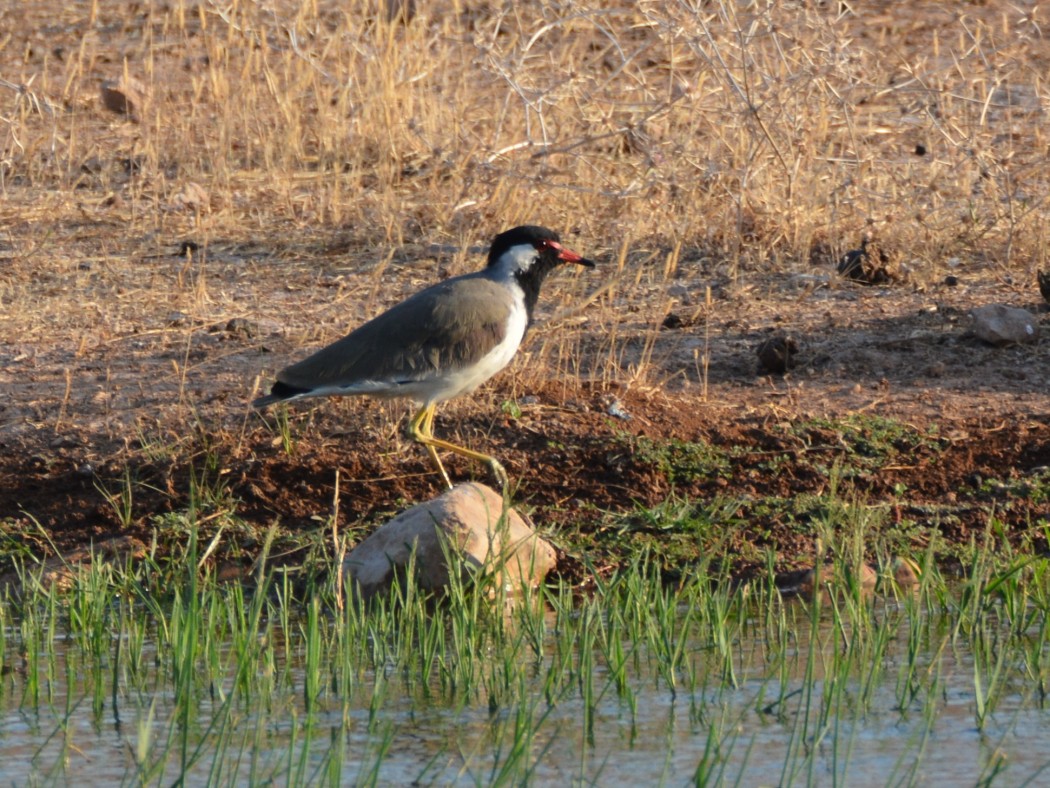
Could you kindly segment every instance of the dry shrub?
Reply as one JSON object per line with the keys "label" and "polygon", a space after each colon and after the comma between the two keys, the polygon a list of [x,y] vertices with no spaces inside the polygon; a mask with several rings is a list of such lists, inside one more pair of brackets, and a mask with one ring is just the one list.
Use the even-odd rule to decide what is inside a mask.
{"label": "dry shrub", "polygon": [[[597,349],[616,366],[627,364],[614,327],[626,304],[661,314],[666,281],[700,271],[736,278],[753,271],[808,269],[813,248],[851,249],[868,229],[908,251],[908,267],[933,277],[948,256],[1031,270],[1044,262],[1047,194],[1045,84],[1050,59],[1033,3],[777,2],[428,2],[394,14],[379,0],[296,0],[70,4],[44,1],[21,8],[0,50],[5,104],[0,130],[0,210],[16,264],[0,285],[6,304],[21,299],[42,264],[69,271],[91,254],[141,256],[191,235],[204,246],[264,251],[273,267],[338,253],[346,270],[386,259],[404,244],[448,243],[464,249],[515,223],[534,220],[560,229],[587,253],[609,258],[590,339],[566,329],[557,348],[532,348],[557,366],[580,371],[580,354]],[[115,335],[143,309],[262,313],[295,320],[299,304],[257,296],[248,279],[221,293],[191,261],[172,274],[107,270],[97,318]],[[106,110],[98,99],[101,82],[126,78],[145,84],[151,99],[135,122]],[[347,328],[346,305],[363,291],[337,292],[330,311],[310,316],[325,327],[298,340],[320,341]],[[25,315],[3,322],[6,332],[33,330]],[[72,337],[90,319],[69,316]],[[463,253],[452,264],[459,269],[477,265]],[[585,285],[569,283],[565,291],[578,300]],[[124,296],[116,311],[103,297]],[[54,308],[33,310],[54,321]]]}
{"label": "dry shrub", "polygon": [[[473,239],[520,220],[541,220],[615,247],[622,235],[697,248],[749,267],[772,259],[802,261],[816,233],[856,235],[869,221],[890,224],[923,261],[974,249],[1005,263],[1041,248],[1046,145],[1042,88],[1048,49],[1027,4],[642,2],[637,4],[448,2],[422,3],[407,25],[373,0],[136,4],[113,1],[75,7],[59,3],[34,3],[6,46],[4,76],[25,89],[9,94],[3,137],[3,190],[118,190],[125,194],[115,212],[132,213],[133,227],[143,233],[179,225],[163,209],[185,181],[203,182],[221,208],[208,222],[212,232],[258,236],[306,225],[344,231],[368,244],[443,237]],[[126,74],[147,83],[155,99],[137,127],[106,114],[98,102],[99,84]]]}

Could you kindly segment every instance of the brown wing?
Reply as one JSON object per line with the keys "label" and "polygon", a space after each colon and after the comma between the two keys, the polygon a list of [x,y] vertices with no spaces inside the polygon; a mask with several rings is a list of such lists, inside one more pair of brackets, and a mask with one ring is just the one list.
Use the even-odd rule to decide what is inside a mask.
{"label": "brown wing", "polygon": [[428,379],[438,370],[457,369],[478,359],[504,338],[511,306],[506,289],[488,279],[473,274],[440,283],[420,292],[361,326],[346,336],[278,374],[278,380],[296,388],[311,389],[328,386],[350,387],[363,382],[400,383]]}

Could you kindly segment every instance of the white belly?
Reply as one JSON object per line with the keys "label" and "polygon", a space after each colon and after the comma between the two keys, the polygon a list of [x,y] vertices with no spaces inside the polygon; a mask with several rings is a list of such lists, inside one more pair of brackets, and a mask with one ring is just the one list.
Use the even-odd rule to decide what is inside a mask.
{"label": "white belly", "polygon": [[388,395],[410,398],[426,405],[442,402],[473,390],[503,369],[510,363],[517,351],[524,336],[528,322],[528,316],[522,299],[515,299],[515,304],[510,314],[504,339],[474,364],[444,371],[426,379],[398,385],[396,392],[392,391]]}

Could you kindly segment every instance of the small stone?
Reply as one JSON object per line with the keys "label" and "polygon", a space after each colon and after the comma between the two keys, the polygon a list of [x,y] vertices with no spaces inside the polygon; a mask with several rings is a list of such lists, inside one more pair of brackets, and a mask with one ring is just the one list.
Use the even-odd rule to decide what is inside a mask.
{"label": "small stone", "polygon": [[117,80],[107,80],[102,83],[100,89],[101,99],[104,107],[113,112],[126,115],[137,122],[145,107],[148,97],[148,90],[141,82],[131,76],[123,76]]}
{"label": "small stone", "polygon": [[826,274],[799,273],[788,276],[782,280],[783,288],[789,290],[814,290],[827,287],[830,282],[830,276]]}
{"label": "small stone", "polygon": [[625,409],[621,401],[613,396],[606,404],[606,411],[609,415],[622,420],[631,420],[632,418],[631,414]]}
{"label": "small stone", "polygon": [[944,278],[943,282],[946,286],[953,287],[957,286],[959,284],[959,280],[957,276],[949,274]]}
{"label": "small stone", "polygon": [[225,330],[229,334],[241,335],[247,338],[255,338],[259,333],[259,326],[255,323],[244,318],[233,318],[226,323]]}
{"label": "small stone", "polygon": [[343,570],[365,600],[388,590],[396,573],[407,567],[414,553],[417,581],[424,590],[439,591],[448,587],[450,574],[445,551],[458,553],[464,565],[472,565],[485,574],[494,574],[500,586],[512,593],[527,585],[535,588],[555,564],[555,550],[536,533],[513,508],[504,509],[503,497],[487,486],[475,482],[457,486],[435,499],[410,508],[376,530],[344,558]]}
{"label": "small stone", "polygon": [[760,371],[782,374],[794,367],[799,348],[798,343],[790,336],[779,334],[766,339],[755,349],[759,360]]}
{"label": "small stone", "polygon": [[975,335],[984,342],[1000,347],[1015,344],[1027,344],[1036,342],[1039,337],[1039,325],[1036,316],[1024,309],[1001,304],[990,304],[970,310]]}
{"label": "small stone", "polygon": [[672,312],[666,315],[662,323],[662,328],[669,330],[674,330],[682,328],[685,325],[685,321],[677,314]]}
{"label": "small stone", "polygon": [[185,210],[197,212],[203,212],[210,209],[210,198],[207,191],[197,183],[187,181],[172,198],[170,206],[174,210]]}
{"label": "small stone", "polygon": [[886,284],[900,281],[902,278],[900,252],[893,251],[875,240],[871,233],[866,233],[862,239],[860,248],[849,251],[838,260],[837,272],[844,277],[865,285]]}
{"label": "small stone", "polygon": [[908,558],[898,557],[894,559],[892,566],[894,580],[900,588],[909,588],[918,584],[919,580],[920,570],[916,562]]}

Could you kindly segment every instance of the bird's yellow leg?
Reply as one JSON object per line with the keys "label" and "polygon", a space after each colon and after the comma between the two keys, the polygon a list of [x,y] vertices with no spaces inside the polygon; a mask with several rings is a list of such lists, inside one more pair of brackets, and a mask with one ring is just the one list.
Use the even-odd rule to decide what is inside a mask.
{"label": "bird's yellow leg", "polygon": [[437,454],[437,448],[453,452],[488,465],[504,490],[508,487],[509,481],[506,472],[501,463],[493,457],[434,437],[432,431],[433,422],[437,406],[432,405],[421,409],[411,421],[409,427],[409,433],[412,438],[426,446],[430,455],[441,472],[446,483],[451,489],[451,485]]}
{"label": "bird's yellow leg", "polygon": [[432,428],[435,406],[431,405],[420,409],[411,420],[408,427],[408,431],[411,438],[425,446],[430,457],[443,479],[447,487],[451,489],[452,485],[449,477],[443,466],[433,443]]}

